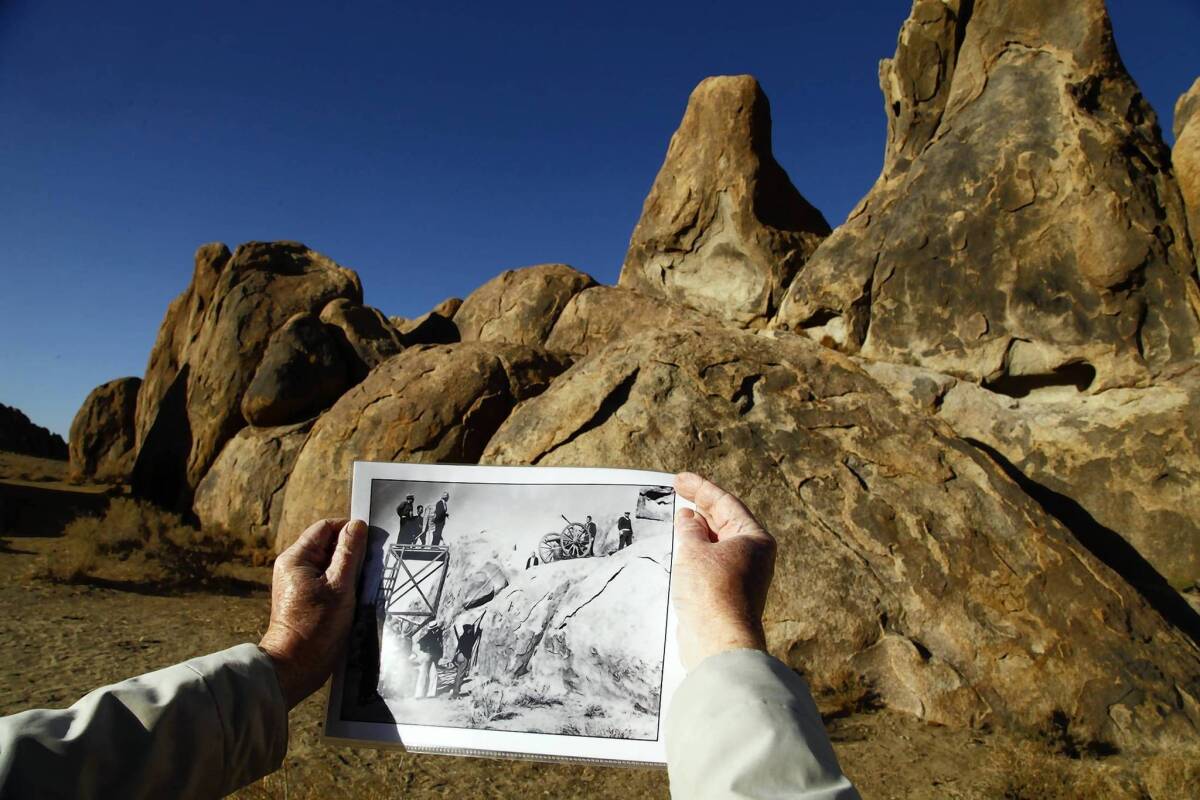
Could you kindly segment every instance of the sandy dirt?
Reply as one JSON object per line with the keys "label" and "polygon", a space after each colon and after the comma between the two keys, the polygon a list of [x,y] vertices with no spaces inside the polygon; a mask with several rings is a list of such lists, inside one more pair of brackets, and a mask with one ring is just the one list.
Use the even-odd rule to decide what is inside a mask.
{"label": "sandy dirt", "polygon": [[[38,566],[61,552],[62,540],[54,536],[24,536],[10,530],[0,544],[0,713],[11,713],[31,707],[68,705],[91,688],[242,642],[256,642],[268,620],[268,569],[240,567],[241,591],[235,595],[200,592],[153,594],[133,581],[109,580],[97,585],[65,586],[34,577]],[[1120,754],[1101,759],[1072,758],[1056,753],[1055,742],[929,726],[904,715],[871,710],[831,718],[827,723],[843,766],[866,798],[1200,798],[1200,750],[1138,758]],[[322,692],[302,704],[290,717],[290,751],[281,770],[237,794],[247,798],[385,797],[526,798],[667,798],[667,778],[663,771],[561,765],[434,756],[326,745],[319,737],[326,694]]]}

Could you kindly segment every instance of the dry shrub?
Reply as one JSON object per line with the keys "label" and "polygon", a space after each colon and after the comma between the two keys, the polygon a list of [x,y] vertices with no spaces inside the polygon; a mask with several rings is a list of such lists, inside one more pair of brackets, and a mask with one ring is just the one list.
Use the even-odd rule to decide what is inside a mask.
{"label": "dry shrub", "polygon": [[832,720],[847,717],[853,714],[875,711],[882,707],[878,693],[866,678],[858,673],[844,668],[834,674],[828,684],[815,688],[814,697],[824,721],[828,722]]}
{"label": "dry shrub", "polygon": [[118,561],[127,564],[139,581],[166,586],[184,586],[203,585],[212,580],[216,568],[234,555],[232,547],[220,538],[205,534],[188,524],[178,515],[146,502],[129,498],[113,498],[102,516],[86,516],[75,519],[64,529],[64,554],[46,563],[40,576],[58,582],[84,582],[95,579],[102,568]]}

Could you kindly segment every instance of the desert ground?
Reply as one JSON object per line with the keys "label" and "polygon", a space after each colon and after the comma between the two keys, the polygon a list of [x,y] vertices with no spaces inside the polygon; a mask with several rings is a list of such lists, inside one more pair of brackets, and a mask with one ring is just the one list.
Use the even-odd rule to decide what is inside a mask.
{"label": "desert ground", "polygon": [[[71,507],[94,513],[107,487],[67,483],[64,463],[5,453],[0,454],[0,497],[5,513],[19,512],[24,529],[6,528],[0,553],[0,707],[0,713],[9,714],[33,707],[63,707],[97,686],[257,638],[263,633],[268,618],[270,568],[248,562],[227,564],[209,587],[151,585],[117,561],[101,565],[96,577],[75,585],[44,578],[46,565],[65,556],[61,524]],[[1053,733],[1027,740],[993,732],[950,729],[875,707],[870,697],[850,689],[818,698],[843,767],[866,798],[1158,798],[1190,796],[1181,787],[1200,787],[1200,763],[1193,754],[1163,755],[1151,760],[1083,752],[1068,736]],[[237,793],[244,798],[388,797],[575,798],[616,799],[669,797],[665,771],[610,768],[436,756],[324,744],[320,735],[326,696],[324,690],[301,704],[290,717],[290,749],[282,769]]]}

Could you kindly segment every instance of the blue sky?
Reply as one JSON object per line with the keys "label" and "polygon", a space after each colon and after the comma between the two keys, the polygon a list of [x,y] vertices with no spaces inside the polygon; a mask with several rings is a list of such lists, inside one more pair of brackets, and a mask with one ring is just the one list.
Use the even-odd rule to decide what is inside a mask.
{"label": "blue sky", "polygon": [[[505,268],[555,261],[568,263],[614,283],[633,225],[693,86],[709,74],[751,73],[760,79],[772,103],[777,157],[801,192],[836,225],[868,189],[879,171],[886,124],[876,78],[877,59],[890,55],[909,4],[901,0],[849,3],[582,3],[212,2],[0,0],[0,399],[64,435],[87,391],[110,378],[141,374],[167,303],[187,285],[195,246],[213,240],[298,239],[360,272],[369,302],[394,315],[415,316],[449,295],[463,295]],[[1169,130],[1173,103],[1199,73],[1200,4],[1193,0],[1111,0],[1117,40],[1127,65]]]}

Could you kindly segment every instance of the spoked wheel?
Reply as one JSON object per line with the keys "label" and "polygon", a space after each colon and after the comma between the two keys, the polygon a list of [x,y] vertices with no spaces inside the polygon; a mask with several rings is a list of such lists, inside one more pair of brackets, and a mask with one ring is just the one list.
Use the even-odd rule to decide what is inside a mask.
{"label": "spoked wheel", "polygon": [[563,558],[579,558],[587,555],[590,543],[589,537],[584,526],[579,523],[571,523],[562,530],[560,544]]}
{"label": "spoked wheel", "polygon": [[560,560],[563,556],[561,545],[561,534],[557,533],[550,533],[543,536],[538,546],[538,554],[542,563],[548,563]]}

